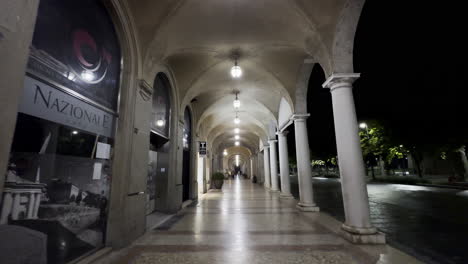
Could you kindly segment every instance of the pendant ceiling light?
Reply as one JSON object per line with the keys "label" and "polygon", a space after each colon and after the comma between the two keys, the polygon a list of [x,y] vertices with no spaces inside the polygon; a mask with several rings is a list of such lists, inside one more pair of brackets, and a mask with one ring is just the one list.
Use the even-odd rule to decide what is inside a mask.
{"label": "pendant ceiling light", "polygon": [[238,140],[239,140],[240,136],[239,135],[235,135],[235,139]]}
{"label": "pendant ceiling light", "polygon": [[240,131],[240,129],[239,128],[235,128],[234,131],[237,135]]}
{"label": "pendant ceiling light", "polygon": [[224,149],[223,155],[226,156],[228,155],[228,152],[225,150]]}
{"label": "pendant ceiling light", "polygon": [[234,101],[233,100],[233,105],[235,109],[236,109],[240,108],[240,104],[241,104],[239,99],[238,98],[238,93],[236,93],[236,97]]}
{"label": "pendant ceiling light", "polygon": [[236,141],[235,144],[235,146],[239,146],[240,145],[239,141]]}
{"label": "pendant ceiling light", "polygon": [[240,78],[242,75],[242,70],[240,66],[238,66],[237,61],[238,60],[235,60],[235,64],[231,69],[231,76],[234,78]]}
{"label": "pendant ceiling light", "polygon": [[236,116],[234,120],[235,125],[236,124],[239,124],[240,122],[240,120],[237,115],[237,111],[236,113]]}

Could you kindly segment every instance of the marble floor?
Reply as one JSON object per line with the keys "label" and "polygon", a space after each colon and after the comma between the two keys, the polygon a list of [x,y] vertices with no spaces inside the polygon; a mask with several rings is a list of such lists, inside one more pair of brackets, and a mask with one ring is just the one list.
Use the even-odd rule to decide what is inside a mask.
{"label": "marble floor", "polygon": [[210,192],[202,196],[198,203],[187,207],[167,221],[144,235],[127,248],[113,252],[95,263],[102,264],[191,263],[196,264],[229,263],[263,263],[274,264],[278,263],[345,264],[376,264],[396,263],[401,264],[422,263],[389,246],[362,246],[350,244],[339,236],[341,223],[324,213],[299,212],[295,208],[297,201],[293,199],[280,199],[279,194],[266,191],[263,187],[246,180],[226,180],[222,192]]}

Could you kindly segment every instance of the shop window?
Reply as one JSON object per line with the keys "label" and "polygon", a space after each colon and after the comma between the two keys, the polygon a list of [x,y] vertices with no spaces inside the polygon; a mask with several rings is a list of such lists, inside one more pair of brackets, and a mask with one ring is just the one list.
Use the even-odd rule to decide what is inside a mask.
{"label": "shop window", "polygon": [[109,198],[112,174],[111,169],[118,100],[121,61],[120,50],[112,22],[105,8],[99,0],[41,0],[37,18],[17,121],[9,162],[1,208],[0,223],[18,225],[41,232],[47,237],[47,263],[66,263],[103,246],[105,242]]}

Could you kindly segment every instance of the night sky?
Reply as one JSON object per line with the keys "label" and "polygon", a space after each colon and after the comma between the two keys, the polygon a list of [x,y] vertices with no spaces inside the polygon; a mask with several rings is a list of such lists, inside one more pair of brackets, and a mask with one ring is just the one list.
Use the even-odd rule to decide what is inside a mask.
{"label": "night sky", "polygon": [[[384,125],[387,132],[402,143],[417,142],[421,144],[450,144],[468,143],[468,104],[467,100],[468,54],[466,16],[459,14],[464,9],[446,1],[435,4],[425,0],[422,4],[417,1],[384,1],[368,0],[364,7],[355,37],[354,54],[354,62],[355,72],[361,73],[361,78],[354,83],[354,92],[358,121],[368,121],[375,120]],[[308,110],[311,115],[308,121],[309,137],[312,158],[336,155],[331,97],[330,91],[321,87],[326,77],[320,66],[316,66],[311,75],[308,93]]]}

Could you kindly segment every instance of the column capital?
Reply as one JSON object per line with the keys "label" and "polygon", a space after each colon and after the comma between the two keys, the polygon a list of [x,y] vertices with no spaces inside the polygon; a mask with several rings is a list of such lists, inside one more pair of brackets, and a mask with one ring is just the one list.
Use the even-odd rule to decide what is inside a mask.
{"label": "column capital", "polygon": [[280,131],[276,132],[276,135],[281,136],[288,136],[286,135],[290,132],[286,130],[282,130],[284,131]]}
{"label": "column capital", "polygon": [[271,146],[269,144],[265,144],[264,147],[265,148],[269,148]]}
{"label": "column capital", "polygon": [[311,115],[308,113],[304,113],[306,114],[293,114],[290,118],[290,120],[295,121],[304,121]]}
{"label": "column capital", "polygon": [[271,143],[275,143],[278,141],[276,139],[272,139],[267,141],[271,144]]}
{"label": "column capital", "polygon": [[357,79],[360,77],[360,73],[332,73],[322,85],[323,88],[328,88],[332,90],[332,91],[337,88],[347,87],[348,88],[352,88],[352,83]]}

